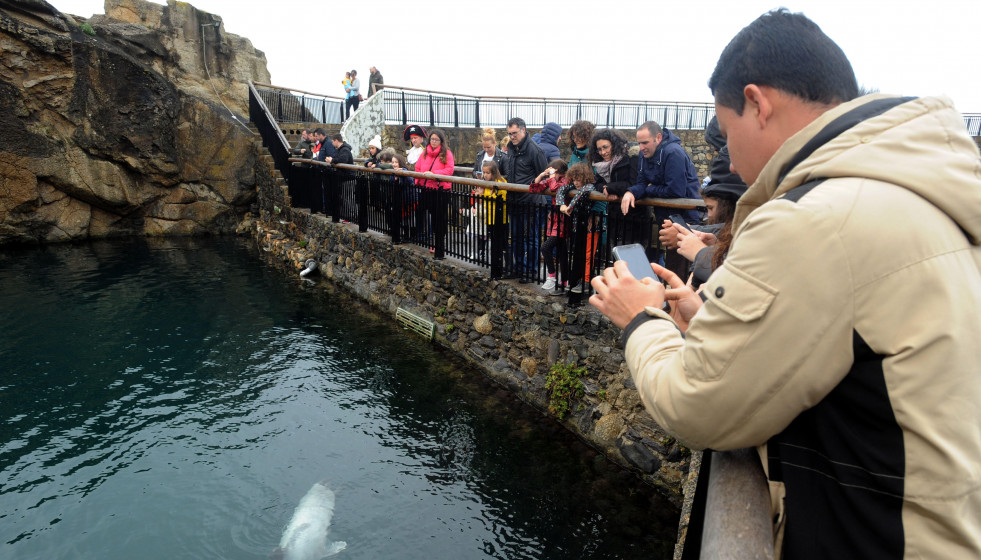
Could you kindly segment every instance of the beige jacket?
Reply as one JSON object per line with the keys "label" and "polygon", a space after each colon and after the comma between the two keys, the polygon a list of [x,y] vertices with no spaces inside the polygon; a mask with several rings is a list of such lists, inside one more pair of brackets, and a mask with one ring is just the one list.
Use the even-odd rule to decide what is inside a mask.
{"label": "beige jacket", "polygon": [[[981,158],[958,113],[946,98],[922,98],[906,102],[843,129],[842,123],[891,97],[873,94],[834,108],[787,141],[775,154],[737,206],[734,240],[725,264],[704,284],[706,300],[683,338],[676,326],[658,310],[649,309],[650,321],[636,320],[627,333],[625,357],[649,413],[667,430],[694,448],[732,449],[758,445],[771,485],[777,551],[791,558],[981,558]],[[809,155],[790,169],[790,163],[803,148]]]}

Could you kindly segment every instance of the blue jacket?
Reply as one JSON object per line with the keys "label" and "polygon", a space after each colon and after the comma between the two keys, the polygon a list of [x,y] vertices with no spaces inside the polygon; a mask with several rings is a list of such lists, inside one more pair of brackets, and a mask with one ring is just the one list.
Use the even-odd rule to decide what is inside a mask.
{"label": "blue jacket", "polygon": [[561,157],[557,144],[561,136],[562,131],[562,127],[556,123],[550,122],[545,125],[539,134],[533,135],[533,140],[540,145],[546,156],[548,162]]}
{"label": "blue jacket", "polygon": [[[638,157],[637,183],[628,189],[636,199],[647,198],[683,198],[696,199],[700,198],[698,177],[694,165],[682,146],[680,138],[664,127],[661,141],[651,158]],[[655,206],[654,214],[658,225],[672,213],[678,212],[693,224],[699,223],[700,219],[699,213],[694,210],[676,210]]]}

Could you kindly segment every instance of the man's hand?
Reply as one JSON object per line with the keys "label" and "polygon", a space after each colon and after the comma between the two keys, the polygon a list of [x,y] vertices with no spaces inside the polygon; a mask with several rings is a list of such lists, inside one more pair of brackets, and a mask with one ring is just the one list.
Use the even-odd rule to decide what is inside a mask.
{"label": "man's hand", "polygon": [[665,249],[670,250],[677,249],[678,243],[678,232],[675,228],[673,223],[669,220],[663,220],[662,227],[659,231],[659,242]]}
{"label": "man's hand", "polygon": [[[692,263],[699,251],[707,246],[696,234],[691,231],[685,230],[681,228],[685,233],[679,235],[677,252]],[[682,226],[675,226],[679,228]]]}
{"label": "man's hand", "polygon": [[657,264],[651,263],[652,270],[661,278],[668,282],[670,288],[663,292],[670,307],[669,313],[678,325],[682,332],[686,332],[690,322],[702,305],[702,300],[692,289],[690,283],[686,284],[673,272]]}
{"label": "man's hand", "polygon": [[660,283],[650,278],[638,280],[631,274],[625,261],[615,261],[614,266],[604,270],[602,276],[593,277],[591,284],[595,292],[588,301],[622,330],[635,316],[644,311],[645,307],[661,307],[665,300],[665,289]]}
{"label": "man's hand", "polygon": [[635,207],[635,198],[633,194],[629,191],[623,195],[621,202],[621,210],[623,215],[627,215],[630,208]]}

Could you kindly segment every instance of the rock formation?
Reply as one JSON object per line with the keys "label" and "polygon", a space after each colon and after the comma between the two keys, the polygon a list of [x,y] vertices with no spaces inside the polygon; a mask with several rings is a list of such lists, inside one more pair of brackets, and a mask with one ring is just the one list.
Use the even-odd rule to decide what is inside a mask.
{"label": "rock formation", "polygon": [[232,231],[255,199],[255,152],[252,135],[247,128],[247,80],[269,82],[264,55],[246,39],[225,33],[219,17],[171,0],[166,7],[140,0],[106,0],[106,15],[86,19],[63,14],[42,0],[0,0],[0,245],[130,235],[183,235]]}

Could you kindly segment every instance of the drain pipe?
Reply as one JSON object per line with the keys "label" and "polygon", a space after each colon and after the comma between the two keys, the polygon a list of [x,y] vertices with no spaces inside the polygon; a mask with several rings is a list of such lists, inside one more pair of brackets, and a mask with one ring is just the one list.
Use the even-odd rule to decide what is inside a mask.
{"label": "drain pipe", "polygon": [[300,273],[300,277],[304,277],[316,269],[318,265],[314,259],[310,259],[305,262],[305,268]]}

